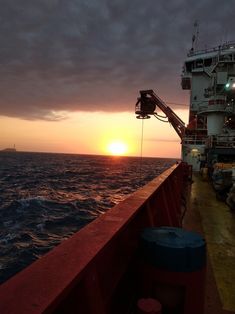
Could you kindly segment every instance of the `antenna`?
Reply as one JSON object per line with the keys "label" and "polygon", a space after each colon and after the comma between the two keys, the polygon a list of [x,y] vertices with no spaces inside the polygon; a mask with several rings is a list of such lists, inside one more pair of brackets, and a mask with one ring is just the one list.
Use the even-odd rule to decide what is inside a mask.
{"label": "antenna", "polygon": [[197,50],[198,46],[199,30],[199,24],[197,20],[195,20],[193,27],[194,25],[194,29],[192,37],[192,45],[191,52],[195,52],[193,51]]}
{"label": "antenna", "polygon": [[224,31],[225,35],[224,34],[225,38],[224,43],[227,44],[228,42],[228,30],[226,27]]}

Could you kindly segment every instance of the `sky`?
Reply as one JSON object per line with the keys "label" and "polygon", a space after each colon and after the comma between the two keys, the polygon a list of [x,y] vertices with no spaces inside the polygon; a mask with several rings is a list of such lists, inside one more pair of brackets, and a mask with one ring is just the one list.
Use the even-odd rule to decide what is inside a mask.
{"label": "sky", "polygon": [[[189,92],[181,90],[180,77],[183,63],[191,45],[194,21],[198,21],[199,27],[198,48],[204,49],[235,39],[233,35],[235,23],[234,17],[235,1],[231,0],[167,0],[48,0],[0,0],[0,66],[1,70],[0,87],[0,149],[16,146],[19,151],[33,151],[90,154],[110,154],[109,145],[115,141],[123,142],[126,146],[126,155],[137,156],[141,155],[142,121],[135,118],[134,109],[139,90],[152,89],[187,123],[188,115]],[[180,141],[172,126],[153,118],[143,122],[142,155],[154,157],[180,157]]]}

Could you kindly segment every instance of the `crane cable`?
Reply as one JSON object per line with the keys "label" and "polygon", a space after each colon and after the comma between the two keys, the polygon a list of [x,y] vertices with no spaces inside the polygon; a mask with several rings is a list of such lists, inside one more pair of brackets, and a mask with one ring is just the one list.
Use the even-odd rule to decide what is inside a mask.
{"label": "crane cable", "polygon": [[167,123],[169,122],[168,117],[167,120],[164,120],[160,118],[159,119],[159,115],[155,114],[154,115],[159,121]]}
{"label": "crane cable", "polygon": [[144,119],[142,119],[141,134],[140,150],[140,162],[139,167],[140,181],[142,178],[142,170],[143,154],[143,144],[144,128]]}
{"label": "crane cable", "polygon": [[144,128],[144,119],[142,119],[142,123],[141,134],[141,140],[140,151],[140,155],[142,161],[143,153],[143,142]]}

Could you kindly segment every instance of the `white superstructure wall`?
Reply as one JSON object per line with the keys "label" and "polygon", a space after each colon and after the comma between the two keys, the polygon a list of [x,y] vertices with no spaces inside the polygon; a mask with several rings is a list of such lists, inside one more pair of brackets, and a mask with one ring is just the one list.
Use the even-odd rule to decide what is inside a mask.
{"label": "white superstructure wall", "polygon": [[191,109],[195,111],[198,111],[200,105],[201,106],[206,105],[207,99],[205,99],[205,89],[210,85],[211,79],[208,75],[204,73],[201,71],[202,72],[194,73],[193,74],[192,78],[191,97]]}
{"label": "white superstructure wall", "polygon": [[208,135],[218,135],[222,133],[222,129],[224,125],[224,119],[225,119],[223,114],[221,114],[214,112],[216,113],[209,113],[207,116],[207,127]]}

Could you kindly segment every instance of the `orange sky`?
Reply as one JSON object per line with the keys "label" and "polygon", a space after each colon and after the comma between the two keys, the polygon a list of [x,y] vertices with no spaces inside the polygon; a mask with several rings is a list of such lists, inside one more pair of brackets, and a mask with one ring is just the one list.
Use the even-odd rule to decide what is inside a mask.
{"label": "orange sky", "polygon": [[[133,112],[113,113],[104,113],[98,112],[86,113],[84,112],[70,113],[67,119],[55,122],[38,120],[39,121],[31,121],[15,118],[0,117],[1,132],[0,135],[0,149],[16,146],[17,150],[22,151],[47,152],[72,153],[85,154],[111,154],[108,150],[108,145],[114,141],[123,141],[127,146],[127,151],[125,154],[129,156],[140,156],[141,138],[141,129],[142,121],[135,118],[134,109]],[[160,157],[180,157],[180,141],[172,126],[168,123],[162,123],[153,117],[144,121],[144,129],[143,156]],[[188,118],[188,110],[176,110],[176,112],[186,123]]]}

